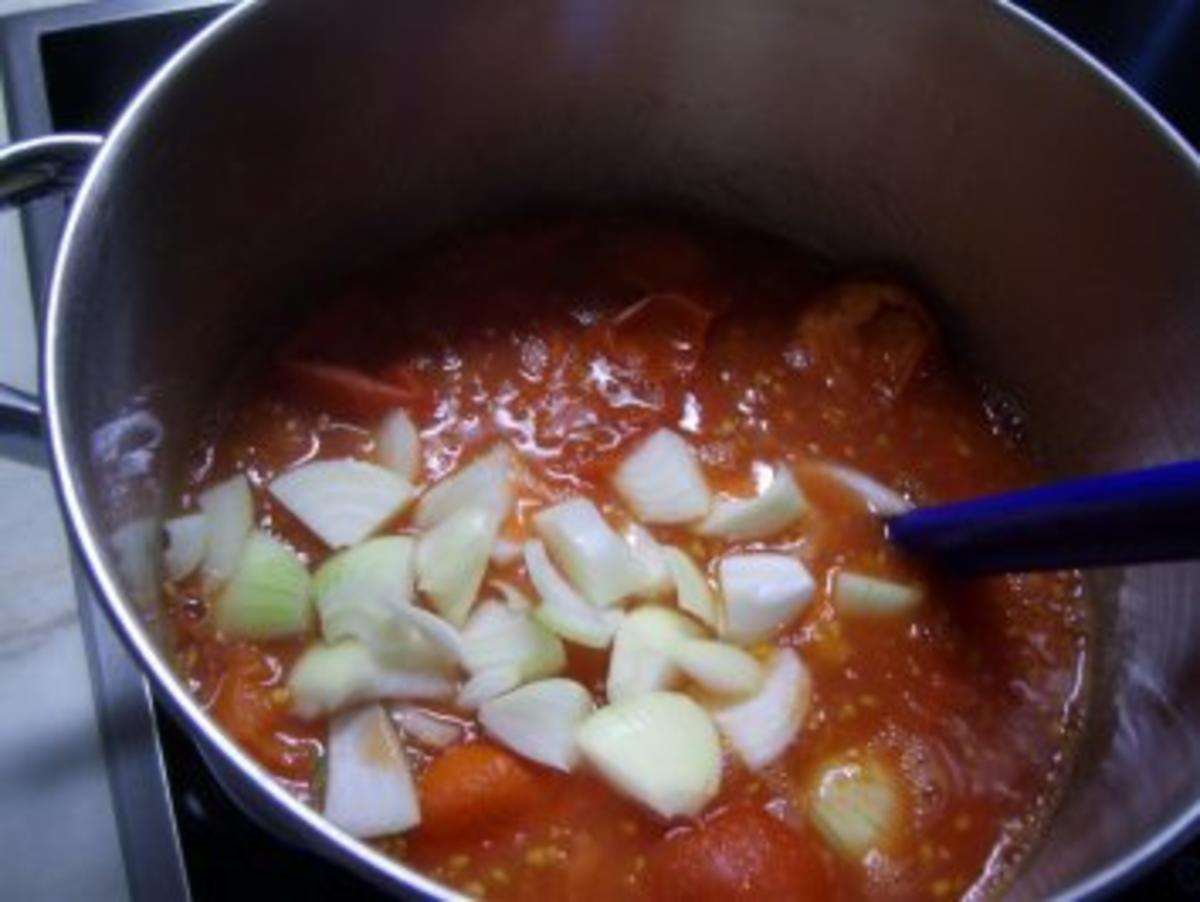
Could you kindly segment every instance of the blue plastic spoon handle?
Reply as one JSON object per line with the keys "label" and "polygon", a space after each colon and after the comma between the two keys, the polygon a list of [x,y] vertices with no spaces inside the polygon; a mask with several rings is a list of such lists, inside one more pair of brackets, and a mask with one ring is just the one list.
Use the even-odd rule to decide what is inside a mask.
{"label": "blue plastic spoon handle", "polygon": [[1017,492],[942,506],[923,508],[890,519],[887,524],[888,539],[908,553],[926,559],[955,574],[975,574],[1121,565],[1200,558],[1200,460],[1130,472],[1057,483]]}

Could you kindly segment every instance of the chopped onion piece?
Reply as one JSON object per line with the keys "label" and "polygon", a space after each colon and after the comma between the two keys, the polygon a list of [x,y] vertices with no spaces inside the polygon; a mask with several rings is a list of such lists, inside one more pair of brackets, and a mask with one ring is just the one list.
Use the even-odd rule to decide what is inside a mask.
{"label": "chopped onion piece", "polygon": [[501,537],[497,539],[491,552],[490,559],[493,564],[503,567],[514,563],[520,559],[522,548],[520,542]]}
{"label": "chopped onion piece", "polygon": [[383,661],[405,667],[416,666],[427,669],[435,665],[444,670],[461,659],[462,649],[458,633],[448,622],[413,604],[416,541],[407,536],[381,536],[366,541],[331,557],[317,571],[313,583],[326,641],[354,638],[371,648]]}
{"label": "chopped onion piece", "polygon": [[365,539],[402,511],[414,496],[414,489],[410,483],[387,468],[353,459],[312,461],[287,472],[273,480],[269,486],[270,493],[314,534],[330,547],[339,548],[355,544]]}
{"label": "chopped onion piece", "polygon": [[714,710],[713,716],[718,728],[745,764],[752,770],[759,770],[774,761],[790,744],[798,734],[809,709],[811,697],[811,677],[807,668],[792,649],[780,649],[775,651],[767,665],[765,679],[756,694],[744,701]]}
{"label": "chopped onion piece", "polygon": [[686,676],[707,691],[725,696],[746,696],[757,692],[763,684],[763,668],[754,657],[741,649],[731,645],[707,639],[686,639],[676,643],[671,650],[672,661]]}
{"label": "chopped onion piece", "polygon": [[896,615],[909,612],[919,605],[923,596],[921,588],[840,569],[833,577],[833,599],[840,612],[861,615]]}
{"label": "chopped onion piece", "polygon": [[176,582],[189,576],[200,564],[205,555],[208,542],[207,527],[207,519],[203,513],[195,513],[171,519],[164,524],[167,539],[163,557],[165,572],[168,579]]}
{"label": "chopped onion piece", "polygon": [[566,665],[565,651],[561,640],[548,629],[533,619],[530,613],[514,611],[500,601],[486,601],[476,609],[462,631],[463,663],[467,670],[473,674],[500,667],[515,667],[523,680],[539,679],[560,672]]}
{"label": "chopped onion piece", "polygon": [[443,653],[447,659],[455,663],[463,659],[463,646],[461,637],[458,631],[446,621],[433,613],[415,605],[408,605],[397,609],[395,613],[398,620],[418,632]]}
{"label": "chopped onion piece", "polygon": [[676,524],[697,520],[708,514],[712,501],[711,494],[691,446],[679,434],[667,429],[659,429],[640,445],[619,465],[614,478],[614,486],[642,522],[649,523]]}
{"label": "chopped onion piece", "polygon": [[593,503],[585,498],[573,498],[538,512],[534,518],[534,525],[554,560],[579,592],[593,604],[608,606],[642,590],[648,584],[649,576],[630,548],[610,526]]}
{"label": "chopped onion piece", "polygon": [[412,604],[414,576],[414,540],[405,536],[382,536],[369,540],[331,556],[317,570],[313,579],[313,589],[325,639],[332,642],[344,638],[357,638],[379,651],[386,651],[396,640],[397,628],[406,629],[396,617],[396,611]]}
{"label": "chopped onion piece", "polygon": [[416,482],[420,461],[420,448],[418,432],[407,412],[401,409],[396,409],[386,416],[378,428],[376,435],[377,454],[381,462],[411,484]]}
{"label": "chopped onion piece", "polygon": [[381,699],[446,699],[452,697],[455,684],[443,674],[432,670],[408,669],[387,666],[364,645],[354,640],[344,640],[333,645],[314,645],[304,652],[294,665],[288,679],[295,713],[302,718],[314,719],[360,702]]}
{"label": "chopped onion piece", "polygon": [[810,506],[787,466],[780,465],[775,469],[772,481],[765,491],[751,499],[721,499],[716,502],[708,516],[696,528],[702,535],[730,540],[749,540],[766,538],[784,530],[802,518]]}
{"label": "chopped onion piece", "polygon": [[582,755],[615,788],[665,818],[697,815],[718,792],[721,772],[721,754],[717,733],[709,717],[701,707],[684,695],[671,692],[654,692],[602,708],[590,716],[579,729],[577,739]]}
{"label": "chopped onion piece", "polygon": [[108,536],[108,543],[114,558],[114,563],[131,599],[144,608],[149,609],[158,603],[161,590],[161,577],[162,527],[161,520],[155,517],[146,516],[132,519],[113,529]]}
{"label": "chopped onion piece", "polygon": [[511,665],[482,671],[469,679],[462,687],[457,698],[457,705],[463,709],[472,710],[479,707],[482,703],[511,691],[520,685],[522,681],[519,670]]}
{"label": "chopped onion piece", "polygon": [[305,632],[312,625],[313,613],[309,575],[305,566],[290,546],[262,531],[255,531],[250,534],[235,572],[217,599],[215,607],[215,621],[219,631],[231,638],[264,639],[280,638]]}
{"label": "chopped onion piece", "polygon": [[505,581],[494,579],[488,583],[500,593],[509,609],[515,611],[532,611],[534,607],[529,598],[517,587]]}
{"label": "chopped onion piece", "polygon": [[700,627],[687,617],[671,609],[654,606],[639,607],[626,615],[615,635],[606,684],[606,693],[610,702],[621,702],[645,693],[670,687],[679,675],[672,655],[675,644],[681,640],[702,635]]}
{"label": "chopped onion piece", "polygon": [[580,726],[593,711],[592,696],[583,686],[573,680],[558,678],[534,682],[483,703],[478,712],[480,722],[489,735],[522,756],[555,769],[569,772],[578,764],[579,756],[576,735]]}
{"label": "chopped onion piece", "polygon": [[720,618],[717,602],[706,577],[690,556],[675,546],[668,546],[663,549],[664,558],[674,580],[679,608],[696,618],[713,630],[720,630]]}
{"label": "chopped onion piece", "polygon": [[511,452],[505,445],[499,445],[432,487],[419,501],[415,515],[415,525],[424,530],[441,523],[454,514],[466,508],[482,508],[489,511],[498,525],[509,515],[513,501]]}
{"label": "chopped onion piece", "polygon": [[554,567],[541,541],[531,540],[524,545],[524,558],[529,577],[542,602],[534,613],[536,619],[556,634],[575,643],[599,649],[608,647],[623,616],[619,610],[597,608],[578,594]]}
{"label": "chopped onion piece", "polygon": [[244,475],[239,474],[201,493],[197,500],[206,520],[207,544],[202,569],[205,587],[210,591],[222,585],[230,579],[241,557],[243,548],[253,526],[253,501],[248,483]]}
{"label": "chopped onion piece", "polygon": [[406,759],[404,749],[394,726],[381,706],[372,705],[333,717],[330,724],[328,748],[328,774],[323,811],[328,819],[352,835],[362,838],[372,838],[401,832],[420,824],[420,813],[416,792]]}
{"label": "chopped onion piece", "polygon": [[860,497],[869,511],[877,516],[887,517],[900,515],[911,511],[914,505],[897,492],[864,473],[848,466],[826,462],[810,464],[810,468],[836,482]]}
{"label": "chopped onion piece", "polygon": [[811,600],[815,591],[815,584],[810,574],[800,561],[790,556],[772,553],[752,553],[725,557],[719,564],[718,572],[725,603],[725,619],[722,637],[740,644],[751,644],[768,639],[797,616]]}
{"label": "chopped onion piece", "polygon": [[463,730],[460,724],[448,718],[443,718],[421,708],[410,705],[404,705],[392,709],[393,719],[398,722],[405,734],[427,749],[434,750],[442,750],[458,742],[463,737]]}
{"label": "chopped onion piece", "polygon": [[462,508],[420,537],[417,547],[416,564],[418,589],[432,599],[439,612],[454,625],[460,626],[465,622],[476,597],[488,566],[491,547],[496,535],[497,523],[489,509],[477,508]]}
{"label": "chopped onion piece", "polygon": [[872,759],[860,760],[848,758],[827,764],[817,775],[810,797],[809,810],[811,821],[825,839],[837,852],[851,859],[860,859],[870,851],[886,846],[898,823],[900,811],[899,795],[894,778],[882,764]]}
{"label": "chopped onion piece", "polygon": [[674,590],[675,584],[664,553],[664,548],[647,529],[636,523],[631,523],[626,531],[626,540],[634,556],[641,566],[644,574],[644,583],[639,592],[641,596],[653,599],[668,595]]}
{"label": "chopped onion piece", "polygon": [[[415,656],[427,661],[428,651],[435,650],[447,663],[455,663],[462,658],[462,644],[456,630],[444,620],[412,603],[416,542],[408,536],[379,536],[334,555],[321,566],[313,580],[325,641],[332,642],[345,638],[359,639],[384,659],[407,663]],[[434,649],[415,650],[413,645],[423,640]]]}

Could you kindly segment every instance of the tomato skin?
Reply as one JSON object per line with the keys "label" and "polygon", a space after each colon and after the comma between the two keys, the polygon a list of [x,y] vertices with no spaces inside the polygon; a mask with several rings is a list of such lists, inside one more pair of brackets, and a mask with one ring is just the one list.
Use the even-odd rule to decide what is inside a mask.
{"label": "tomato skin", "polygon": [[316,758],[316,745],[302,735],[290,718],[287,698],[276,694],[279,680],[279,666],[254,646],[239,643],[228,650],[225,670],[212,704],[212,714],[232,736],[248,749],[254,757],[277,774],[294,779],[304,779],[310,777]]}
{"label": "tomato skin", "polygon": [[[377,419],[396,408],[422,408],[428,400],[413,384],[398,384],[394,378],[378,379],[352,368],[334,364],[283,358],[278,363],[276,370],[278,380],[285,393],[304,404],[317,407],[326,413],[369,421]],[[389,371],[389,377],[396,375]]]}
{"label": "tomato skin", "polygon": [[[404,405],[411,412],[426,412],[433,406],[434,392],[427,379],[413,366],[403,361],[398,361],[384,367],[378,374],[378,380],[408,398]],[[389,391],[390,396],[398,396]]]}
{"label": "tomato skin", "polygon": [[816,380],[830,380],[837,392],[891,406],[928,367],[937,363],[937,330],[919,301],[902,285],[873,279],[844,280],[830,287],[802,310],[797,323],[794,341],[788,353],[795,360],[804,360],[803,368]]}
{"label": "tomato skin", "polygon": [[622,311],[607,324],[604,338],[609,352],[620,364],[639,371],[653,380],[666,380],[690,374],[699,363],[714,314],[708,306],[695,298],[681,293],[657,293],[649,295]]}
{"label": "tomato skin", "polygon": [[442,753],[430,766],[421,779],[419,789],[422,815],[421,832],[426,836],[440,838],[478,836],[506,826],[537,806],[544,797],[544,789],[534,769],[503,749],[485,741],[477,741],[454,747]]}
{"label": "tomato skin", "polygon": [[818,849],[789,827],[751,804],[734,804],[695,827],[661,840],[649,857],[645,880],[652,900],[688,899],[692,902],[719,902],[723,900],[822,900],[832,897],[831,877]]}

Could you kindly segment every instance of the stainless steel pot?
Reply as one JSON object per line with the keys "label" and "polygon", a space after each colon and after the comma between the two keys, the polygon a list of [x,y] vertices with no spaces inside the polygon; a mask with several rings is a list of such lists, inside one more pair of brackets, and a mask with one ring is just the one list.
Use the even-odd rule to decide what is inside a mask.
{"label": "stainless steel pot", "polygon": [[[198,707],[174,675],[159,634],[155,592],[159,517],[186,446],[235,360],[253,349],[260,327],[322,281],[428,232],[536,205],[665,205],[754,223],[843,258],[896,260],[920,272],[943,302],[942,317],[961,353],[1024,399],[1052,469],[1082,474],[1200,455],[1200,162],[1167,125],[1084,54],[1004,4],[967,0],[539,0],[432,2],[269,0],[240,6],[195,41],[152,81],[109,136],[85,180],[60,249],[46,322],[42,392],[53,465],[72,535],[114,623],[163,700],[199,742],[231,791],[285,835],[387,887],[447,892],[340,833],[273,784]],[[1200,810],[1200,566],[1171,565],[1103,574],[1095,585],[1103,613],[1089,735],[1057,818],[1011,891],[1015,898],[1082,897],[1110,889],[1192,832]],[[0,159],[6,189],[13,162],[32,162],[27,150]]]}

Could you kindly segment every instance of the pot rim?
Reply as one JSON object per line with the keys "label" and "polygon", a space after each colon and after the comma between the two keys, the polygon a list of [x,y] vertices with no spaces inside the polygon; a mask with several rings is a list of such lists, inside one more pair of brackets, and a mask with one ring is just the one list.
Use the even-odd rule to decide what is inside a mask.
{"label": "pot rim", "polygon": [[60,349],[73,248],[80,241],[81,221],[119,156],[160,91],[210,45],[260,7],[260,3],[250,0],[234,6],[200,31],[142,86],[111,129],[80,187],[63,232],[51,277],[42,345],[41,385],[53,480],[68,526],[68,535],[114,629],[149,681],[154,694],[186,729],[199,733],[206,751],[215,750],[253,785],[255,792],[269,799],[286,815],[306,843],[378,885],[393,888],[401,884],[434,899],[456,900],[465,898],[336,827],[315,810],[292,795],[218,726],[178,678],[166,656],[156,647],[106,559],[102,532],[86,508],[73,451],[65,433],[61,388],[69,379]]}
{"label": "pot rim", "polygon": [[[462,896],[335,827],[312,808],[290,794],[215,723],[179,679],[170,664],[151,639],[106,559],[101,529],[88,512],[73,448],[65,432],[62,388],[69,380],[69,361],[64,359],[62,335],[75,244],[83,242],[81,222],[114,168],[125,144],[132,140],[158,93],[199,55],[263,4],[252,0],[236,5],[202,30],[149,79],[119,117],[90,168],[73,205],[57,253],[50,285],[42,347],[41,389],[44,402],[52,474],[72,544],[85,565],[85,571],[121,641],[149,679],[156,696],[186,728],[197,731],[207,747],[214,749],[289,819],[306,843],[376,884],[394,889],[398,884],[438,899],[458,899]],[[1171,124],[1119,77],[1084,49],[1009,0],[980,4],[979,15],[994,16],[995,27],[1015,26],[1048,52],[1072,58],[1106,86],[1113,98],[1175,151],[1200,179],[1200,156]],[[1056,898],[1073,900],[1099,896],[1119,888],[1194,836],[1200,823],[1200,800],[1198,796],[1184,811],[1116,859],[1058,892]]]}

